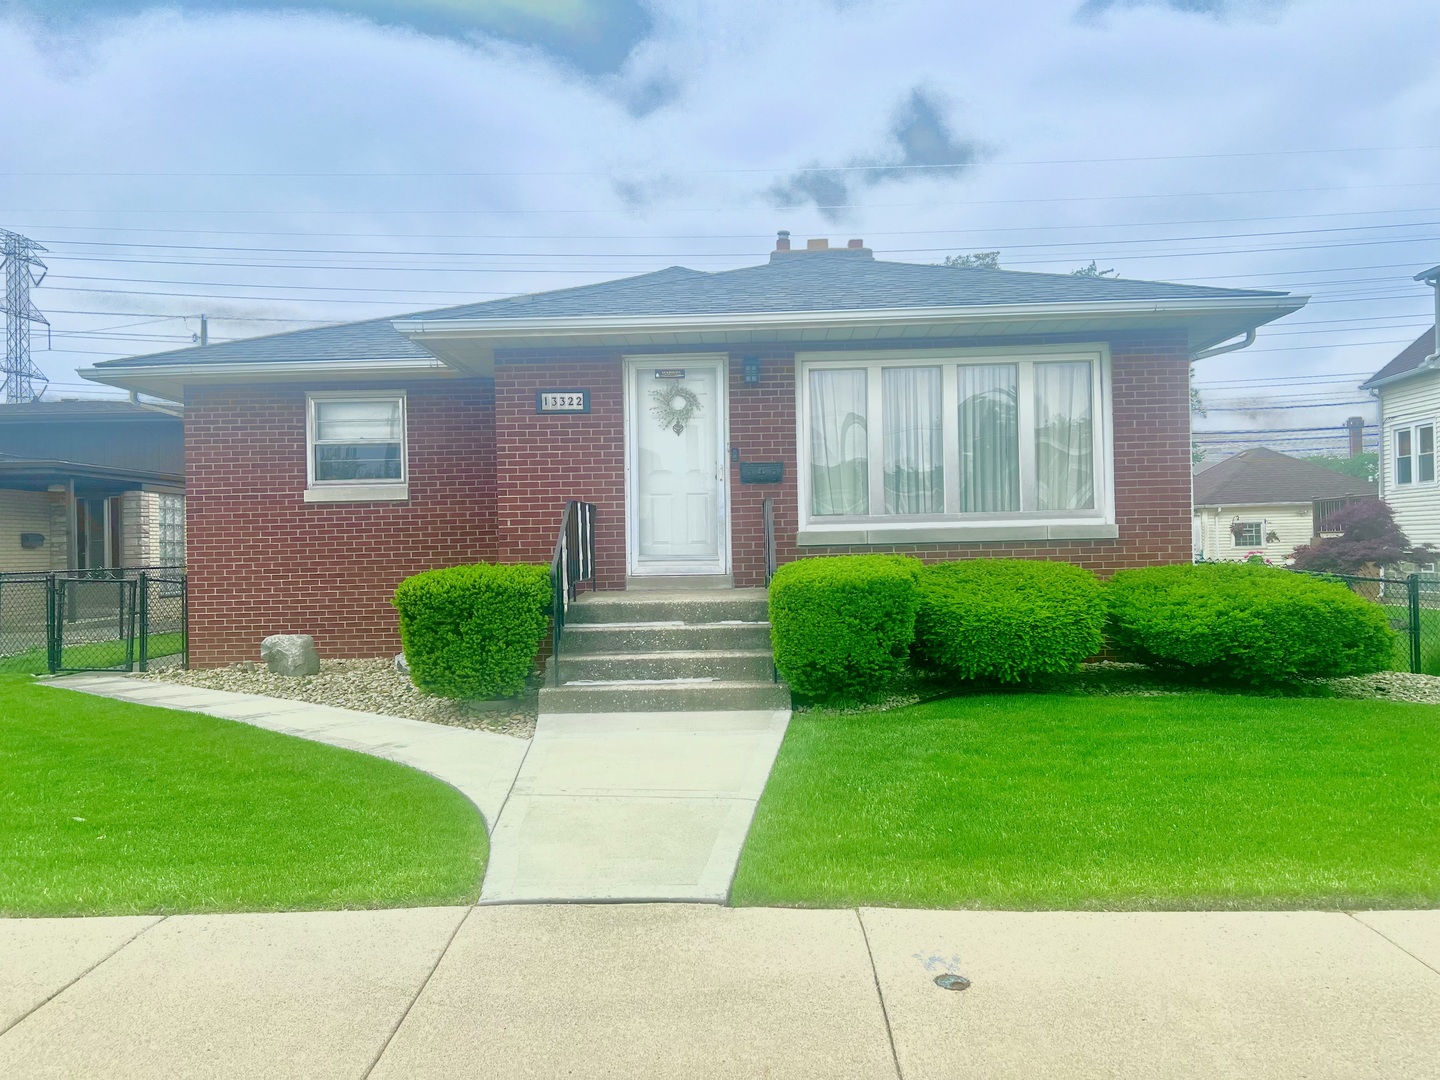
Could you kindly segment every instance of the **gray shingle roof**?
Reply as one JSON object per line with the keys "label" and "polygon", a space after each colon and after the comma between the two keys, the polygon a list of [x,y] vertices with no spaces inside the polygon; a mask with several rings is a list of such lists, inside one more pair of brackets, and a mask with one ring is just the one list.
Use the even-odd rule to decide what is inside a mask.
{"label": "gray shingle roof", "polygon": [[0,404],[0,423],[41,423],[54,421],[121,420],[135,419],[180,422],[179,416],[173,407],[161,407],[119,399],[101,400],[45,400],[30,402]]}
{"label": "gray shingle roof", "polygon": [[427,315],[428,320],[623,315],[643,316],[811,312],[1067,302],[1281,296],[1285,294],[1131,280],[956,267],[875,260],[868,249],[775,252],[768,263],[732,270],[707,273],[679,267],[617,281],[454,307]]}
{"label": "gray shingle roof", "polygon": [[[790,313],[1100,301],[1282,297],[1282,292],[1229,289],[1134,280],[953,267],[875,260],[868,248],[773,253],[769,262],[728,271],[704,272],[677,266],[624,279],[423,312],[404,317],[428,320]],[[395,330],[388,318],[267,336],[95,364],[97,368],[175,364],[344,359],[429,359],[433,355]]]}
{"label": "gray shingle roof", "polygon": [[1376,495],[1375,485],[1314,463],[1265,448],[1255,448],[1236,454],[1197,473],[1194,479],[1194,505],[1199,506],[1294,503]]}
{"label": "gray shingle roof", "polygon": [[1434,353],[1436,346],[1435,331],[1433,327],[1419,337],[1382,368],[1362,384],[1362,389],[1383,381],[1416,370],[1427,357]]}

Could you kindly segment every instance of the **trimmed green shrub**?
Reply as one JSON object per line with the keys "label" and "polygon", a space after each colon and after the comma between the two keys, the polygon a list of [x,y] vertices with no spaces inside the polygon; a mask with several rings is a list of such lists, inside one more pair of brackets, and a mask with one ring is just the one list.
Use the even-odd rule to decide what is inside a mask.
{"label": "trimmed green shrub", "polygon": [[775,666],[796,693],[816,701],[876,700],[892,690],[907,672],[909,650],[915,633],[916,583],[921,564],[917,559],[889,554],[807,558],[781,567],[770,585],[769,608]]}
{"label": "trimmed green shrub", "polygon": [[1120,657],[1152,665],[1181,670],[1203,680],[1232,681],[1260,684],[1367,673],[1388,668],[1394,655],[1394,634],[1383,609],[1337,583],[1282,569],[1248,564],[1217,563],[1144,568],[1116,573],[1108,589],[1109,639]]}
{"label": "trimmed green shrub", "polygon": [[1020,559],[975,559],[927,566],[920,575],[915,650],[917,664],[935,673],[953,679],[1022,682],[1044,675],[1069,673],[1102,649],[1105,620],[1104,588],[1091,572],[1067,563]]}
{"label": "trimmed green shrub", "polygon": [[483,563],[423,572],[401,581],[392,602],[399,612],[402,644],[413,682],[424,690],[448,697],[480,699],[510,696],[523,690],[547,627],[552,598],[549,567],[536,565],[493,565]]}

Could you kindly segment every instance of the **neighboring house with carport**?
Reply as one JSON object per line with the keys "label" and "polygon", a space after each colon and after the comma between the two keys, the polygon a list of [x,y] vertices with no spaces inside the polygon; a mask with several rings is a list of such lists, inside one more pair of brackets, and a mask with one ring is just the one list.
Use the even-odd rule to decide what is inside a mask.
{"label": "neighboring house with carport", "polygon": [[179,409],[119,400],[43,401],[0,405],[0,572],[67,570],[185,564],[184,431]]}
{"label": "neighboring house with carport", "polygon": [[104,362],[84,372],[95,380],[185,403],[192,662],[204,666],[252,658],[266,633],[312,633],[325,656],[379,656],[398,648],[392,590],[403,577],[428,568],[484,560],[548,563],[567,500],[594,503],[598,588],[613,591],[665,582],[750,587],[766,582],[765,502],[771,500],[777,560],[857,552],[910,552],[928,560],[1000,555],[1071,561],[1098,571],[1191,560],[1190,362],[1304,305],[1285,293],[881,261],[859,243],[791,250],[785,234],[764,264],[711,273],[676,267],[615,281],[416,314]]}
{"label": "neighboring house with carport", "polygon": [[[1379,480],[1381,497],[1392,507],[1397,522],[1412,544],[1440,546],[1440,483],[1437,479],[1436,452],[1437,427],[1440,423],[1440,336],[1434,328],[1421,335],[1362,385],[1378,397],[1381,434]],[[1440,266],[1417,276],[1422,280],[1434,281],[1440,274]]]}
{"label": "neighboring house with carport", "polygon": [[1296,548],[1330,533],[1327,523],[1330,516],[1353,501],[1376,497],[1376,485],[1308,461],[1265,448],[1252,448],[1197,470],[1194,483],[1195,555],[1207,561],[1242,561],[1257,553],[1274,564],[1289,561]]}

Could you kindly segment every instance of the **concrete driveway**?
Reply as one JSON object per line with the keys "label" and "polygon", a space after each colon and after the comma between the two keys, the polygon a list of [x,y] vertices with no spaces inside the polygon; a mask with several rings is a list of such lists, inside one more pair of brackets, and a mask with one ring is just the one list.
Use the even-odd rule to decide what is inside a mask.
{"label": "concrete driveway", "polygon": [[[731,909],[702,904],[490,907],[394,911],[0,921],[0,1075],[12,1080],[40,1077],[376,1077],[855,1078],[1055,1077],[1434,1078],[1440,1066],[1440,912],[1338,913],[1042,913]],[[934,978],[962,972],[973,984],[959,992],[936,987]]]}

